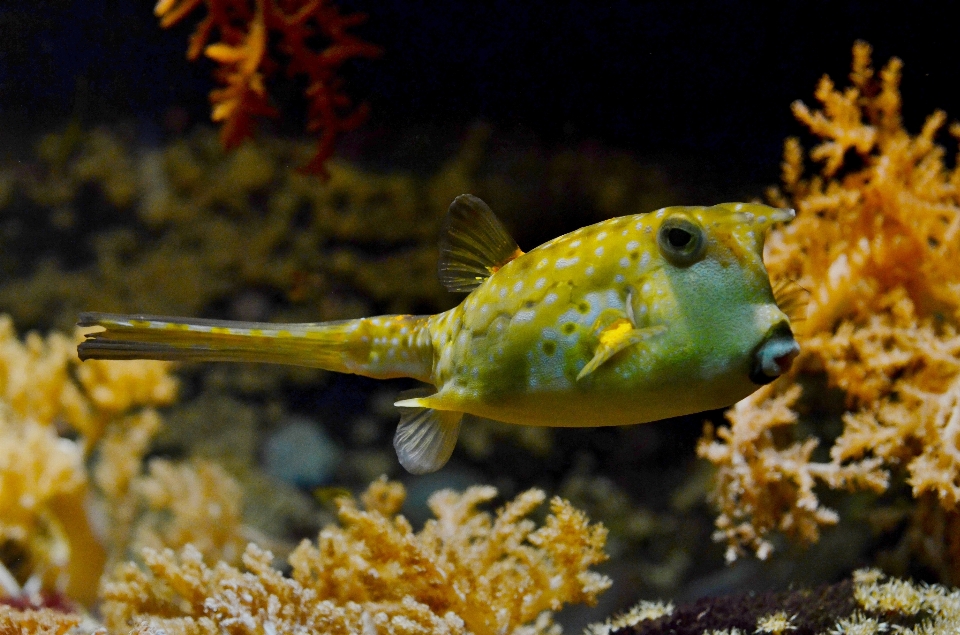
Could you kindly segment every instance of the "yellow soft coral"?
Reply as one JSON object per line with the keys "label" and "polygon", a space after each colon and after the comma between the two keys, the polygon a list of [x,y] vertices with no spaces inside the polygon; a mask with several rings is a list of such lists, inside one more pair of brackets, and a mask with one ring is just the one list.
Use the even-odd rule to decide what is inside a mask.
{"label": "yellow soft coral", "polygon": [[[846,392],[848,410],[843,416],[843,431],[830,450],[830,462],[812,463],[811,458],[813,439],[785,448],[773,447],[769,429],[788,427],[797,420],[790,408],[798,395],[790,377],[740,403],[731,413],[732,429],[707,436],[699,451],[720,468],[716,498],[723,511],[717,524],[733,555],[745,545],[765,555],[770,545],[762,536],[775,529],[809,540],[816,539],[819,526],[836,522],[835,514],[822,508],[810,485],[819,481],[831,487],[886,489],[889,467],[904,468],[915,497],[937,496],[947,515],[957,515],[960,487],[960,295],[960,169],[945,166],[944,151],[933,139],[947,118],[941,111],[931,115],[915,137],[901,126],[899,82],[902,63],[894,58],[874,77],[868,44],[856,43],[850,87],[840,90],[825,76],[817,88],[818,111],[796,101],[793,114],[822,140],[808,153],[811,160],[822,164],[820,174],[804,178],[805,153],[796,138],[786,141],[782,190],[771,191],[771,198],[782,205],[797,207],[797,219],[769,236],[765,260],[773,278],[794,280],[811,293],[805,320],[798,325],[803,353],[794,368],[825,373],[830,384]],[[933,542],[950,541],[949,536],[932,536]],[[744,443],[742,439],[759,440],[759,447]],[[960,577],[960,559],[951,566]],[[791,451],[796,463],[783,462]]]}
{"label": "yellow soft coral", "polygon": [[[148,362],[109,368],[107,364],[81,366],[75,352],[76,338],[55,332],[46,337],[30,332],[21,342],[8,316],[0,316],[0,541],[6,553],[18,556],[14,570],[21,581],[34,577],[48,590],[64,590],[76,600],[92,602],[107,553],[96,536],[86,508],[92,493],[86,463],[95,442],[110,427],[136,432],[135,420],[153,421],[156,430],[157,415],[148,407],[168,403],[175,397],[176,382],[169,374],[169,364]],[[122,457],[103,455],[99,463],[105,467],[109,459]]]}
{"label": "yellow soft coral", "polygon": [[323,529],[316,544],[305,541],[290,555],[290,578],[272,567],[272,555],[251,544],[242,558],[246,572],[222,563],[210,568],[191,545],[181,552],[144,550],[147,572],[131,564],[123,566],[105,583],[103,611],[108,628],[119,631],[132,625],[141,632],[217,633],[304,632],[344,633],[373,632],[403,634],[446,633],[506,634],[551,632],[551,612],[570,602],[592,602],[611,582],[588,568],[604,559],[605,530],[558,498],[551,501],[551,513],[539,529],[527,516],[545,500],[543,492],[531,489],[507,504],[494,516],[477,508],[497,496],[492,487],[472,487],[462,494],[446,491],[435,493],[429,504],[437,517],[416,534],[404,517],[396,514],[404,494],[401,485],[381,480],[373,483],[363,498],[367,509],[361,509],[350,499],[339,500],[340,526]]}

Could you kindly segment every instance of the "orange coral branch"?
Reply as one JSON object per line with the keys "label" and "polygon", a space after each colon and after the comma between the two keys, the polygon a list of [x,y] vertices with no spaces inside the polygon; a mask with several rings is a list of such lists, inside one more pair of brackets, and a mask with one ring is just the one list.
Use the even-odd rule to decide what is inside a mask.
{"label": "orange coral branch", "polygon": [[[732,428],[708,432],[698,452],[719,467],[715,499],[721,509],[716,537],[727,542],[733,558],[746,546],[763,555],[769,551],[768,532],[777,531],[805,540],[815,540],[820,526],[836,522],[836,516],[822,508],[811,486],[817,482],[832,488],[886,489],[888,474],[904,474],[917,500],[939,499],[946,526],[957,526],[960,497],[960,252],[960,168],[945,166],[944,150],[934,140],[947,119],[943,112],[934,112],[915,136],[902,127],[900,85],[902,63],[895,58],[876,74],[871,66],[869,45],[859,41],[854,47],[851,86],[840,90],[825,76],[816,88],[817,109],[795,102],[792,112],[820,141],[806,155],[796,138],[786,142],[782,167],[783,191],[771,194],[781,205],[797,207],[797,219],[768,236],[765,262],[773,279],[791,279],[812,292],[805,320],[796,326],[803,353],[795,368],[824,372],[830,384],[845,391],[849,410],[842,415],[843,431],[831,449],[828,463],[810,462],[814,439],[778,448],[769,430],[794,423],[792,403],[799,393],[790,376],[781,381],[782,397],[765,388],[739,404],[728,415]],[[924,544],[946,544],[955,578],[960,580],[960,552],[956,538],[943,534],[925,537]],[[819,174],[803,176],[806,157],[819,164]]]}
{"label": "orange coral branch", "polygon": [[[338,9],[326,0],[160,0],[154,9],[162,27],[166,28],[179,22],[204,3],[208,13],[197,27],[189,43],[188,58],[194,61],[202,53],[220,64],[215,76],[223,87],[211,91],[212,120],[222,122],[221,143],[231,149],[253,134],[255,118],[278,116],[278,110],[270,104],[267,85],[272,76],[282,69],[287,76],[304,76],[307,81],[306,97],[308,102],[306,130],[319,135],[316,153],[302,171],[325,176],[325,163],[332,155],[338,135],[358,127],[368,115],[367,104],[355,105],[343,90],[343,81],[336,75],[342,64],[357,57],[373,58],[381,55],[381,49],[349,33],[348,29],[362,23],[367,17],[362,14],[341,15]],[[208,45],[215,32],[219,33],[220,41]],[[327,43],[318,47],[316,39]]]}

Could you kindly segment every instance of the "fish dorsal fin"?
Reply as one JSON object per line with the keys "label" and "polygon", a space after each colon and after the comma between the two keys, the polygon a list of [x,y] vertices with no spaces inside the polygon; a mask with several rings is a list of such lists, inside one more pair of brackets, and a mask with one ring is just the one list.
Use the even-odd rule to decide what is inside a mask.
{"label": "fish dorsal fin", "polygon": [[500,268],[523,253],[484,201],[470,194],[464,194],[457,197],[450,206],[441,232],[438,271],[440,281],[449,291],[462,292],[472,291]]}
{"label": "fish dorsal fin", "polygon": [[401,419],[394,438],[394,445],[400,463],[405,469],[414,474],[423,474],[433,472],[443,467],[452,455],[458,436],[463,413],[458,411],[437,410],[420,403],[426,399],[413,397],[425,395],[426,391],[418,389],[401,394],[402,399],[396,403],[401,412]]}

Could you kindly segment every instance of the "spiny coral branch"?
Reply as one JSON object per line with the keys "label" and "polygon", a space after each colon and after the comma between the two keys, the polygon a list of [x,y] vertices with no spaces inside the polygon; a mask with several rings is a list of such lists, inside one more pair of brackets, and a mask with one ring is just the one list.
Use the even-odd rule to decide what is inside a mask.
{"label": "spiny coral branch", "polygon": [[[373,58],[381,55],[381,49],[349,33],[349,29],[366,21],[363,14],[343,14],[327,0],[160,0],[154,10],[164,28],[176,25],[204,3],[208,12],[195,29],[188,48],[188,59],[196,60],[202,53],[221,65],[214,74],[223,87],[211,91],[212,120],[222,122],[221,143],[231,149],[252,135],[256,117],[276,117],[280,112],[270,103],[267,82],[282,69],[288,77],[301,76],[307,79],[307,131],[320,135],[316,152],[303,171],[326,176],[324,165],[332,154],[337,136],[360,125],[369,113],[366,104],[356,106],[343,90],[343,81],[336,75],[344,63],[355,58]],[[208,44],[216,32],[220,41]],[[315,44],[318,39],[326,44]]]}
{"label": "spiny coral branch", "polygon": [[[770,551],[766,535],[775,529],[802,540],[816,540],[820,526],[835,523],[837,514],[822,507],[812,487],[818,482],[832,488],[886,489],[889,467],[905,473],[916,498],[936,496],[947,514],[955,514],[960,495],[960,409],[960,170],[944,165],[944,150],[934,142],[947,117],[941,112],[932,113],[916,136],[902,128],[899,85],[902,63],[894,58],[876,75],[871,67],[869,46],[859,41],[854,47],[850,87],[840,90],[825,76],[817,88],[818,110],[796,101],[792,111],[821,141],[806,155],[797,139],[786,140],[783,167],[783,189],[770,192],[774,202],[798,209],[797,219],[769,236],[765,260],[772,278],[793,280],[812,292],[804,321],[796,325],[803,353],[794,368],[825,373],[830,384],[846,392],[848,410],[842,417],[843,431],[831,449],[828,463],[812,462],[813,438],[778,448],[770,431],[776,426],[787,432],[797,417],[791,408],[799,395],[794,376],[780,381],[780,397],[769,388],[760,391],[730,411],[731,430],[709,430],[699,452],[720,467],[715,499],[721,507],[717,537],[729,544],[731,558],[747,546],[762,556]],[[804,178],[806,157],[820,165],[819,174]],[[860,159],[857,165],[848,165],[852,153]],[[960,558],[952,566],[960,579]],[[941,535],[934,542],[951,540]]]}
{"label": "spiny coral branch", "polygon": [[443,490],[429,500],[437,517],[416,534],[404,517],[394,514],[403,495],[402,486],[382,480],[373,483],[363,498],[370,507],[361,510],[352,499],[339,500],[340,526],[323,529],[316,544],[305,541],[288,558],[293,570],[288,578],[271,565],[272,555],[251,544],[243,557],[244,572],[223,562],[209,567],[197,550],[189,546],[181,552],[144,550],[145,571],[131,564],[119,568],[103,587],[105,622],[118,632],[133,625],[141,632],[215,633],[294,632],[354,633],[373,632],[407,635],[434,633],[485,635],[555,633],[550,613],[568,602],[592,602],[611,582],[588,568],[603,560],[604,528],[589,524],[583,515],[558,498],[551,502],[552,512],[539,530],[527,516],[545,500],[543,492],[530,490],[507,504],[494,516],[477,508],[497,495],[492,487],[473,487],[461,494]]}

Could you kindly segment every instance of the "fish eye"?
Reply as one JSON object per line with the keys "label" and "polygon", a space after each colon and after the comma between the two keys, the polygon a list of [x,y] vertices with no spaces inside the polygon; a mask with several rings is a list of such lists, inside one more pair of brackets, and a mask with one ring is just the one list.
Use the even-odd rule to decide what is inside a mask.
{"label": "fish eye", "polygon": [[705,252],[706,242],[702,228],[691,220],[681,216],[675,216],[665,220],[660,227],[657,238],[658,246],[662,255],[671,263],[680,267],[688,267],[702,259]]}

